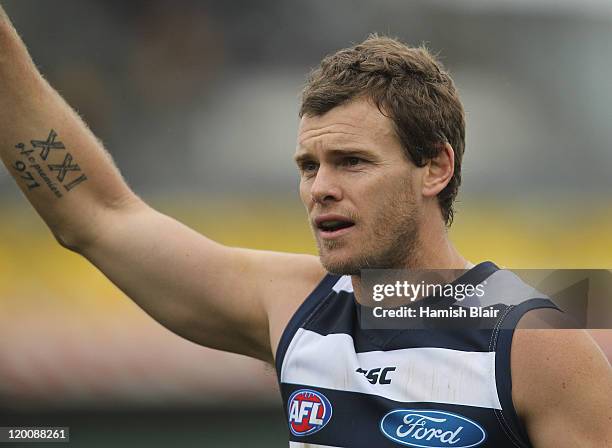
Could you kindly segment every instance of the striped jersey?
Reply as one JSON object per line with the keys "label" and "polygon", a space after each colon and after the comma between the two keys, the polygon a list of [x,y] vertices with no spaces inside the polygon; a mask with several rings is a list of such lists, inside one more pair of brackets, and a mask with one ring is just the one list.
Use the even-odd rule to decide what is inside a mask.
{"label": "striped jersey", "polygon": [[521,281],[516,275],[487,261],[472,268],[452,284],[484,285],[486,300],[475,297],[460,302],[451,296],[451,306],[490,306],[499,311],[491,324],[483,328],[365,329],[360,326],[359,311],[352,288],[351,277],[328,274],[300,306],[290,320],[282,336],[277,350],[276,367],[290,433],[290,447],[336,447],[369,448],[405,446],[423,448],[513,447],[530,448],[531,444],[513,406],[510,367],[510,352],[514,328],[525,313],[536,308],[556,308],[552,301]]}

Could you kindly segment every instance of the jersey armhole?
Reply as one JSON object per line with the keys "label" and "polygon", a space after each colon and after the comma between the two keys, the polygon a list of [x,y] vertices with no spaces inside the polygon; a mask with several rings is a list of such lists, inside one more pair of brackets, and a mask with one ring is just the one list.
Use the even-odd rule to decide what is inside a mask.
{"label": "jersey armhole", "polygon": [[323,278],[297,309],[290,319],[282,334],[276,351],[275,366],[279,382],[281,374],[282,363],[291,340],[299,328],[307,319],[318,304],[327,294],[322,295],[326,290],[330,290],[341,276],[330,274],[326,274]]}
{"label": "jersey armhole", "polygon": [[535,298],[511,307],[499,322],[492,336],[492,349],[496,352],[495,359],[496,383],[499,398],[502,409],[496,413],[505,432],[516,445],[522,448],[531,448],[531,444],[526,430],[519,418],[513,403],[512,394],[511,365],[511,349],[514,332],[519,321],[528,312],[535,309],[550,308],[560,310],[550,299]]}

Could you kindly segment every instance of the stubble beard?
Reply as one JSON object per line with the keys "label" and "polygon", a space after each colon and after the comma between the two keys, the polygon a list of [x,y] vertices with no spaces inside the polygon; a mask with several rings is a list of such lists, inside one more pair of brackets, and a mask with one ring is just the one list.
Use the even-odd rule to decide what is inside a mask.
{"label": "stubble beard", "polygon": [[[360,275],[362,269],[404,269],[417,266],[419,234],[418,217],[416,207],[411,196],[394,200],[381,209],[371,231],[363,237],[365,241],[353,242],[355,254],[348,256],[344,259],[335,259],[333,252],[347,246],[347,242],[341,240],[321,241],[318,237],[317,240],[321,262],[328,272],[340,275]],[[362,247],[356,251],[358,245]]]}

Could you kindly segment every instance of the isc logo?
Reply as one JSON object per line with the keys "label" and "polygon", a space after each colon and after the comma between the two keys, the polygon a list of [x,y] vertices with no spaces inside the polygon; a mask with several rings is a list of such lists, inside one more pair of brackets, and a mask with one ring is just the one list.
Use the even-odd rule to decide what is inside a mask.
{"label": "isc logo", "polygon": [[330,420],[332,413],[331,402],[322,394],[313,390],[305,389],[301,389],[294,392],[290,397],[288,401],[289,423],[290,430],[293,435],[302,436],[314,433],[322,429]]}
{"label": "isc logo", "polygon": [[391,379],[388,378],[388,374],[395,371],[397,367],[386,367],[382,368],[376,368],[369,370],[365,370],[360,368],[356,369],[356,373],[363,374],[368,381],[372,384],[377,384],[386,385],[391,383]]}

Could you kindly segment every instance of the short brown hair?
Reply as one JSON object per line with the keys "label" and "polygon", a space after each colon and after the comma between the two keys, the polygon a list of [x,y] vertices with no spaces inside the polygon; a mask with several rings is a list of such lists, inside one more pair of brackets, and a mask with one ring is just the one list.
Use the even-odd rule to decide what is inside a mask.
{"label": "short brown hair", "polygon": [[443,143],[448,142],[452,147],[455,155],[453,176],[446,187],[437,195],[445,224],[450,225],[453,219],[453,204],[461,182],[461,163],[465,145],[465,121],[463,108],[453,81],[440,62],[424,47],[410,47],[395,39],[372,34],[360,44],[341,50],[324,58],[319,67],[312,71],[302,94],[300,117],[306,115],[317,116],[322,115],[337,106],[360,97],[369,97],[384,115],[388,116],[394,123],[397,134],[409,157],[416,166],[424,166],[426,162],[439,154]]}

